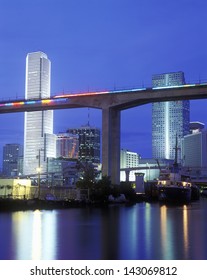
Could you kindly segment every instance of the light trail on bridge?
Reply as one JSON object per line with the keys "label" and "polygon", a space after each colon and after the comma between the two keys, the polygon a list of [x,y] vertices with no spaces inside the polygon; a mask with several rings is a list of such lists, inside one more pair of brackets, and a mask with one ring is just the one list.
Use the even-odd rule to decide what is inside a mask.
{"label": "light trail on bridge", "polygon": [[41,99],[41,98],[18,100],[19,99],[14,100],[10,100],[0,103],[0,107],[4,107],[4,106],[8,107],[13,106],[15,107],[20,106],[37,104],[42,105],[40,104],[45,105],[54,103],[64,102],[69,99],[67,98],[83,97],[101,95],[109,94],[130,93],[141,91],[156,90],[154,91],[165,89],[171,89],[191,87],[200,86],[206,86],[207,84],[207,83],[204,83],[200,84],[191,84],[172,86],[163,87],[143,88],[137,88],[126,90],[121,90],[103,91],[99,91],[83,93],[73,93],[56,95],[51,97],[52,98]]}
{"label": "light trail on bridge", "polygon": [[0,103],[0,107],[9,106],[22,106],[27,105],[40,104],[44,104],[42,105],[46,104],[62,102],[66,101],[66,97],[65,99],[63,98],[59,98],[55,99],[52,98],[48,99],[42,99],[32,100],[16,101],[5,101],[4,103]]}

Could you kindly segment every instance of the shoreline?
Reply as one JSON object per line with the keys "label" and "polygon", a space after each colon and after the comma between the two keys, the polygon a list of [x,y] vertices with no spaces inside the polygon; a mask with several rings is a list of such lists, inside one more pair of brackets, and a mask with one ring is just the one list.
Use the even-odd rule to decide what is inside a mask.
{"label": "shoreline", "polygon": [[39,210],[47,210],[66,209],[75,208],[96,207],[107,207],[110,205],[120,205],[131,206],[137,203],[146,201],[144,200],[146,199],[138,199],[135,201],[127,201],[118,203],[114,203],[106,201],[87,201],[65,200],[49,200],[33,199],[25,200],[5,198],[6,199],[0,199],[0,212],[13,211],[23,211],[32,210],[30,211]]}

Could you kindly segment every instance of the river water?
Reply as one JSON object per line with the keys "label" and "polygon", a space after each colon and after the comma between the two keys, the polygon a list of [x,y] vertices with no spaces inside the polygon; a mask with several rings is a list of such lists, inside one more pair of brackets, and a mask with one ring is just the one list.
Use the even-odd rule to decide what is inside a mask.
{"label": "river water", "polygon": [[168,206],[162,205],[157,202],[153,203],[138,203],[132,206],[111,205],[105,208],[92,207],[84,208],[78,208],[59,210],[44,210],[8,212],[0,212],[0,260],[7,260],[93,260],[130,260],[134,259],[145,260],[184,260],[196,260],[200,259],[207,260],[207,199],[201,198],[200,200],[186,206]]}

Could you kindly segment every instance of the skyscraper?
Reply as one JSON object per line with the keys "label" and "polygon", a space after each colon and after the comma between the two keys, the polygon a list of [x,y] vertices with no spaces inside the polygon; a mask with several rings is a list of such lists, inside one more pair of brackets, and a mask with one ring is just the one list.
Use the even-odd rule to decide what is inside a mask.
{"label": "skyscraper", "polygon": [[[162,159],[175,159],[175,154],[176,136],[178,140],[178,161],[180,158],[181,138],[185,135],[189,133],[189,110],[190,104],[188,100],[182,101],[159,102],[152,104],[152,154],[153,158]],[[153,87],[161,87],[176,86],[185,84],[184,72],[174,72],[170,73],[153,75],[152,79],[152,83]]]}
{"label": "skyscraper", "polygon": [[100,129],[86,125],[88,126],[83,126],[79,128],[69,129],[67,131],[68,133],[78,135],[79,137],[79,157],[78,155],[79,160],[83,162],[100,163]]}
{"label": "skyscraper", "polygon": [[[182,140],[182,150],[181,148],[182,156],[182,162],[184,167],[190,167],[193,175],[193,168],[194,170],[194,175],[197,171],[197,176],[200,172],[201,175],[201,171],[207,173],[207,156],[206,158],[207,152],[207,130],[204,129],[205,125],[203,123],[199,122],[191,122],[190,125],[190,132],[189,134],[184,136]],[[204,169],[206,170],[202,170],[202,168]]]}
{"label": "skyscraper", "polygon": [[60,133],[56,135],[56,157],[58,158],[60,157],[72,159],[78,159],[79,145],[79,139],[78,135],[66,133]]}
{"label": "skyscraper", "polygon": [[132,152],[128,150],[124,149],[121,149],[120,158],[120,168],[127,168],[134,167],[138,167],[139,163],[139,159],[140,155],[135,152]]}
{"label": "skyscraper", "polygon": [[[25,175],[33,174],[37,173],[37,169],[40,165],[41,169],[41,172],[46,172],[46,162],[48,157],[55,157],[55,135],[53,135],[53,110],[46,110],[48,111],[25,112],[24,129],[24,166],[23,171]],[[50,81],[51,63],[46,54],[42,52],[34,52],[28,54],[26,60],[26,71],[25,94],[25,99],[31,99],[35,98],[39,99],[44,98],[50,98]]]}
{"label": "skyscraper", "polygon": [[[138,167],[139,165],[139,161],[140,155],[135,152],[130,151],[125,149],[121,149],[120,154],[120,168],[129,168]],[[138,170],[133,170],[126,176],[126,171],[120,171],[120,181],[124,181],[128,180],[131,181],[135,181],[135,174],[137,171]],[[128,176],[129,178],[126,177]]]}
{"label": "skyscraper", "polygon": [[22,156],[22,146],[19,144],[15,144],[15,143],[13,144],[6,144],[3,148],[3,174],[6,176],[18,176],[18,171],[19,173],[18,167],[19,165],[19,161]]}

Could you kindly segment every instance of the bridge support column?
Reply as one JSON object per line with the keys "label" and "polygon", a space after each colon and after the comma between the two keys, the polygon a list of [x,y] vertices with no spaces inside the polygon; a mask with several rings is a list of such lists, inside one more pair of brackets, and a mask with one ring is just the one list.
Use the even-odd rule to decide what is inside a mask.
{"label": "bridge support column", "polygon": [[129,182],[129,178],[130,170],[125,170],[126,178],[126,182]]}
{"label": "bridge support column", "polygon": [[112,184],[119,184],[120,182],[120,111],[112,108],[105,108],[107,109],[102,109],[102,175],[106,175],[110,177]]}

